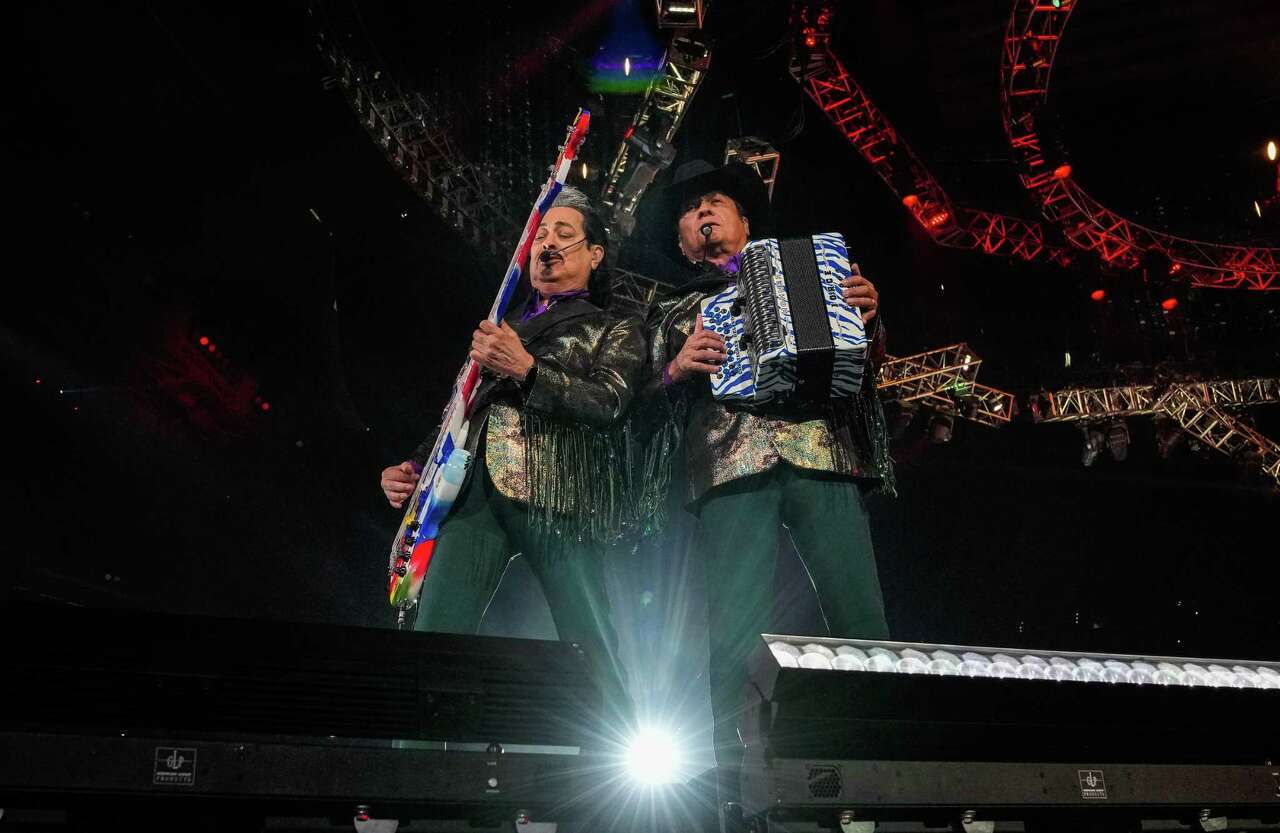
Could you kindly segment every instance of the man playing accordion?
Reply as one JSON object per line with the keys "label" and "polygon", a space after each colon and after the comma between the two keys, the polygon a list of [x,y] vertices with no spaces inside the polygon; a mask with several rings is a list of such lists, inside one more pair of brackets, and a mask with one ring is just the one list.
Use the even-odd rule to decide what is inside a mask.
{"label": "man playing accordion", "polygon": [[650,309],[651,368],[645,401],[658,418],[660,443],[684,442],[692,509],[699,518],[693,550],[704,561],[707,578],[711,688],[717,760],[731,770],[741,757],[735,729],[747,678],[746,660],[762,632],[769,632],[779,525],[787,530],[812,580],[831,636],[884,639],[888,633],[864,501],[866,490],[894,491],[883,416],[875,387],[875,366],[884,354],[876,288],[853,267],[841,285],[844,301],[861,311],[868,343],[860,393],[848,398],[806,402],[787,400],[761,407],[714,398],[710,381],[727,356],[724,339],[703,326],[702,305],[736,280],[742,253],[750,239],[768,236],[769,207],[766,188],[752,168],[737,162],[718,168],[699,160],[681,165],[665,195],[667,216],[677,223],[679,249],[703,274]]}

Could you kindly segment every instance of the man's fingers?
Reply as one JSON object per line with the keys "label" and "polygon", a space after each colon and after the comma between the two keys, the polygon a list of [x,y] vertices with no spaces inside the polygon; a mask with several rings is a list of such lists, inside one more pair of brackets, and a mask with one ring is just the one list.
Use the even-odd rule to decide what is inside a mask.
{"label": "man's fingers", "polygon": [[711,363],[695,361],[691,363],[689,369],[695,371],[710,374],[714,374],[720,372],[720,365]]}
{"label": "man's fingers", "polygon": [[699,313],[696,318],[694,332],[695,334],[704,331],[703,321],[701,313]]}
{"label": "man's fingers", "polygon": [[478,327],[478,331],[486,333],[495,333],[499,332],[499,327],[486,319],[481,321]]}
{"label": "man's fingers", "polygon": [[861,276],[859,264],[855,262],[850,264],[850,272],[852,276]]}

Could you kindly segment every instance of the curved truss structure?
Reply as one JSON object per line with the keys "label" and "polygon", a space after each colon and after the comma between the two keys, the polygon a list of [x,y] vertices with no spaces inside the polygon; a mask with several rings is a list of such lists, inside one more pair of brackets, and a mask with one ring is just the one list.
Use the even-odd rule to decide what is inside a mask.
{"label": "curved truss structure", "polygon": [[831,8],[798,1],[793,7],[793,24],[798,32],[790,70],[793,77],[900,200],[912,216],[937,244],[1029,261],[1047,260],[1066,264],[1070,251],[1048,239],[1043,226],[1034,221],[954,205],[948,195],[890,122],[830,49]]}
{"label": "curved truss structure", "polygon": [[1145,254],[1154,251],[1170,258],[1170,273],[1189,280],[1193,286],[1280,290],[1280,249],[1225,245],[1192,240],[1156,231],[1129,220],[1099,204],[1074,180],[1070,166],[1046,156],[1037,129],[1037,114],[1047,98],[1049,81],[1063,31],[1078,0],[1059,0],[1055,3],[1038,0],[1016,0],[1004,37],[1001,65],[1002,114],[1005,130],[1021,169],[1019,173],[1023,185],[1037,201],[1044,217],[1058,226],[1071,245],[1097,253],[1107,265],[1124,269],[1140,268]]}

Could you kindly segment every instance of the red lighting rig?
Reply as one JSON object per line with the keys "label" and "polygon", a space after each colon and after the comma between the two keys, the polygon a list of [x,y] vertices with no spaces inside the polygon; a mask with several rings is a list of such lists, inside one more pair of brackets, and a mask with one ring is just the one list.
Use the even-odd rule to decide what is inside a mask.
{"label": "red lighting rig", "polygon": [[1037,202],[1044,218],[1058,226],[1071,246],[1096,252],[1105,264],[1115,269],[1136,270],[1142,266],[1144,252],[1159,252],[1171,259],[1170,274],[1180,274],[1193,286],[1263,290],[1280,289],[1280,251],[1272,248],[1216,244],[1173,236],[1135,223],[1097,203],[1076,181],[1070,166],[1046,153],[1037,129],[1037,116],[1047,97],[1049,79],[1065,26],[1077,3],[1073,0],[1046,3],[1035,0],[1016,0],[1005,33],[1001,64],[1001,93],[1004,128],[1021,169],[1020,181]]}

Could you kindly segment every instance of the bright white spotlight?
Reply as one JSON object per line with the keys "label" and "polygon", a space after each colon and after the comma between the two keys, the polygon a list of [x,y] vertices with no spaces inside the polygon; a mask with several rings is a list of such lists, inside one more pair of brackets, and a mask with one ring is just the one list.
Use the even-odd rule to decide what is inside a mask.
{"label": "bright white spotlight", "polygon": [[660,729],[649,728],[641,730],[631,741],[626,752],[626,766],[632,779],[643,784],[655,785],[675,782],[682,764],[680,749],[675,739],[670,733]]}
{"label": "bright white spotlight", "polygon": [[1277,145],[1275,141],[1268,141],[1266,147],[1266,154],[1269,161],[1276,161],[1277,157]]}

